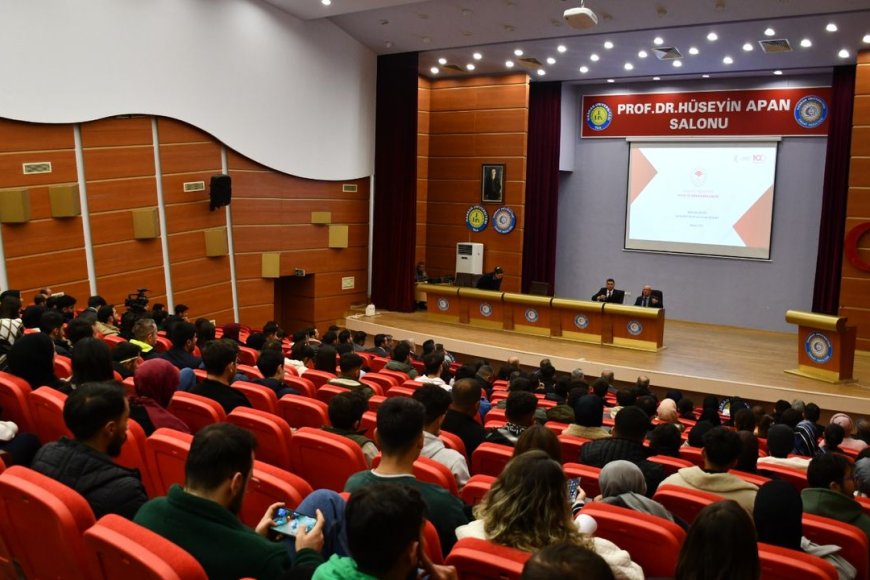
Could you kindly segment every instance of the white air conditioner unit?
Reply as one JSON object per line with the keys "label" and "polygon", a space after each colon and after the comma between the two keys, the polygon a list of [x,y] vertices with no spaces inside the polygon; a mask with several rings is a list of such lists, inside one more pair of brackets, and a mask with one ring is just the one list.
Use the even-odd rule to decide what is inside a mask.
{"label": "white air conditioner unit", "polygon": [[462,273],[479,275],[483,273],[483,253],[484,245],[481,243],[457,243],[456,256],[456,274]]}

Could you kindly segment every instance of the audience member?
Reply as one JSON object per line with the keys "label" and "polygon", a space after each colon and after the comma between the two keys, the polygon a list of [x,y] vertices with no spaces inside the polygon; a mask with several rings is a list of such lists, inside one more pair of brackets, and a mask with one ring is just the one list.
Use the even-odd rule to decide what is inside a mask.
{"label": "audience member", "polygon": [[870,538],[870,516],[864,513],[861,504],[854,500],[855,482],[853,478],[853,466],[850,460],[841,455],[832,453],[818,456],[812,459],[807,470],[808,487],[801,492],[801,496],[805,512],[826,517],[857,526]]}
{"label": "audience member", "polygon": [[463,487],[470,477],[466,457],[461,453],[446,446],[439,436],[442,424],[452,401],[451,394],[435,384],[429,384],[416,389],[412,397],[424,406],[426,415],[424,429],[424,444],[420,455],[438,462],[446,466],[452,473],[459,488]]}
{"label": "audience member", "polygon": [[825,427],[824,434],[824,443],[817,454],[834,453],[844,453],[840,447],[845,438],[845,431],[841,426],[835,423],[831,423]]}
{"label": "audience member", "polygon": [[524,430],[534,424],[538,399],[531,393],[521,391],[510,393],[506,401],[505,413],[507,422],[504,426],[489,430],[484,439],[488,442],[496,443],[513,447]]}
{"label": "audience member", "polygon": [[511,356],[507,358],[506,363],[499,368],[497,375],[497,379],[500,380],[510,381],[514,373],[520,373],[520,361],[518,356]]}
{"label": "audience member", "polygon": [[859,457],[853,466],[853,474],[858,495],[862,497],[870,497],[870,456]]}
{"label": "audience member", "polygon": [[114,305],[110,304],[106,304],[98,308],[96,316],[95,331],[104,336],[119,335],[121,330],[117,327],[118,316]]}
{"label": "audience member", "polygon": [[765,465],[772,465],[793,468],[802,471],[806,471],[810,462],[810,458],[802,457],[788,457],[793,453],[795,437],[792,429],[786,425],[780,424],[776,424],[771,427],[768,433],[767,442],[767,456],[758,458],[757,465],[757,469],[763,469]]}
{"label": "audience member", "polygon": [[222,339],[209,342],[203,352],[203,361],[208,378],[190,388],[191,393],[207,397],[218,402],[228,415],[236,407],[252,407],[246,396],[241,392],[231,388],[230,384],[237,371],[238,365],[238,344],[229,340]]}
{"label": "audience member", "polygon": [[315,355],[315,350],[304,341],[295,341],[289,357],[285,359],[285,365],[293,367],[299,376],[303,376],[306,371],[312,366]]}
{"label": "audience member", "polygon": [[352,335],[353,348],[353,352],[365,352],[366,350],[365,344],[367,339],[367,333],[364,331],[355,331]]}
{"label": "audience member", "polygon": [[144,362],[136,368],[134,376],[135,395],[130,398],[130,417],[138,423],[145,432],[146,436],[150,436],[156,429],[164,427],[174,429],[182,432],[189,433],[190,429],[184,422],[167,410],[170,402],[180,383],[180,370],[167,361],[159,358],[155,358]]}
{"label": "audience member", "polygon": [[473,381],[469,379],[462,379],[455,382],[451,391],[452,402],[441,425],[442,429],[460,437],[464,444],[467,456],[471,457],[475,449],[484,441],[486,434],[485,428],[475,419],[479,413],[482,389]]}
{"label": "audience member", "polygon": [[[362,366],[366,361],[359,355],[352,352],[347,352],[341,356],[339,363],[340,374],[326,383],[332,385],[358,392],[364,396],[367,401],[374,394],[374,390],[369,386],[359,381]],[[321,346],[320,351],[329,348],[325,346]]]}
{"label": "audience member", "polygon": [[[645,478],[639,467],[633,463],[623,460],[617,460],[609,463],[602,468],[598,478],[601,494],[595,500],[666,519],[671,522],[675,521],[673,515],[660,503],[645,496],[647,491]],[[683,527],[687,527],[684,523],[680,522]]]}
{"label": "audience member", "polygon": [[86,338],[93,338],[95,335],[94,324],[87,319],[75,318],[67,323],[65,330],[66,338],[72,346],[73,351],[78,342]]}
{"label": "audience member", "polygon": [[679,417],[677,408],[677,404],[672,398],[664,398],[659,404],[656,411],[656,417],[660,422],[672,424],[681,431],[685,428],[679,421]]}
{"label": "audience member", "polygon": [[203,318],[200,318],[195,321],[194,325],[196,329],[196,346],[202,351],[208,342],[215,339],[216,335],[215,325],[207,319]]}
{"label": "audience member", "polygon": [[443,354],[433,351],[424,355],[422,361],[424,365],[424,374],[418,376],[415,380],[425,383],[436,385],[447,391],[451,391],[451,387],[440,377],[443,370],[444,357]]}
{"label": "audience member", "polygon": [[263,331],[251,333],[246,340],[246,346],[260,351],[265,343],[271,340],[275,340],[281,330],[280,327],[276,321],[272,320],[265,323],[262,330]]}
{"label": "audience member", "polygon": [[21,303],[20,298],[13,295],[6,295],[0,301],[0,357],[4,357],[9,351],[16,340],[24,335],[24,326],[20,317]]}
{"label": "audience member", "polygon": [[675,575],[676,580],[757,580],[760,576],[760,564],[755,530],[749,513],[733,500],[725,500],[708,505],[701,510],[690,528],[679,554]]}
{"label": "audience member", "polygon": [[336,368],[337,352],[332,346],[324,342],[316,349],[313,361],[314,362],[313,369],[330,373],[334,375],[336,374]]}
{"label": "audience member", "polygon": [[169,362],[180,370],[185,368],[196,369],[200,368],[202,364],[202,359],[194,354],[196,347],[196,328],[193,324],[183,321],[179,321],[174,324],[167,333],[172,345],[169,349],[157,356]]}
{"label": "audience member", "polygon": [[569,542],[559,542],[550,545],[533,555],[524,565],[521,580],[550,580],[554,578],[576,578],[581,577],[587,580],[615,580],[614,574],[605,560],[591,549]]}
{"label": "audience member", "polygon": [[138,470],[125,468],[113,462],[112,458],[117,457],[126,438],[129,407],[122,387],[116,383],[85,383],[70,394],[64,405],[63,414],[65,424],[75,438],[71,440],[65,437],[43,446],[36,455],[31,468],[61,482],[80,493],[89,503],[97,520],[106,514],[115,513],[131,520],[147,498]]}
{"label": "audience member", "polygon": [[388,347],[387,335],[383,334],[376,334],[373,340],[374,346],[366,351],[376,354],[376,355],[382,357],[386,357],[390,356],[390,353]]}
{"label": "audience member", "polygon": [[368,408],[366,399],[361,393],[349,391],[334,396],[330,399],[328,407],[328,414],[331,425],[322,426],[323,430],[351,439],[360,446],[368,466],[371,466],[372,460],[380,453],[374,442],[366,436],[364,429],[360,429],[361,420]]}
{"label": "audience member", "polygon": [[42,306],[31,305],[25,308],[21,316],[22,324],[25,329],[38,329],[41,317],[45,310]]}
{"label": "audience member", "polygon": [[72,346],[66,339],[63,334],[63,328],[65,323],[65,319],[61,313],[56,311],[48,310],[41,315],[39,326],[39,330],[53,341],[53,347],[56,353],[69,358],[71,355]]}
{"label": "audience member", "polygon": [[679,418],[693,421],[697,420],[694,409],[694,404],[692,400],[684,397],[677,402],[677,407],[679,415]]}
{"label": "audience member", "polygon": [[107,304],[105,299],[98,295],[90,296],[87,303],[87,307],[76,317],[87,321],[92,324],[96,323],[98,319],[97,317],[99,309]]}
{"label": "audience member", "polygon": [[121,375],[122,379],[125,379],[134,376],[135,370],[143,361],[140,355],[142,351],[140,347],[129,342],[123,342],[116,345],[111,351],[113,370]]}
{"label": "audience member", "polygon": [[410,379],[414,379],[418,376],[416,371],[409,362],[409,357],[411,350],[411,344],[407,341],[401,341],[393,349],[390,361],[383,367],[387,370],[392,370],[404,373],[408,375]]}
{"label": "audience member", "polygon": [[513,458],[530,450],[540,450],[546,452],[549,457],[561,464],[563,462],[560,441],[553,431],[546,427],[541,425],[533,425],[524,431],[517,441],[514,449]]}
{"label": "audience member", "polygon": [[673,457],[680,457],[679,450],[683,443],[679,429],[674,425],[670,423],[664,423],[656,426],[652,431],[649,438],[650,443],[649,446],[651,451],[656,455],[663,455]]}
{"label": "audience member", "polygon": [[48,386],[58,390],[65,390],[69,388],[66,382],[61,380],[56,377],[53,364],[55,353],[52,339],[47,334],[41,333],[25,334],[13,344],[7,356],[8,372],[23,379],[34,389],[44,386]]}
{"label": "audience member", "polygon": [[95,338],[84,338],[77,343],[72,355],[72,375],[69,381],[69,389],[74,389],[81,384],[93,382],[105,382],[114,380],[114,374],[110,349],[102,340]]}
{"label": "audience member", "polygon": [[[554,392],[546,394],[546,400],[556,401],[557,405],[544,409],[547,421],[553,421],[570,424],[575,422],[575,414],[573,406],[579,397],[574,398],[571,405],[567,404],[573,383],[569,377],[564,376],[557,379]],[[588,392],[588,386],[582,393]]]}
{"label": "audience member", "polygon": [[228,340],[234,342],[237,346],[241,344],[240,336],[241,332],[241,325],[237,323],[228,323],[223,325],[221,338],[224,340]]}
{"label": "audience member", "polygon": [[175,316],[179,317],[183,322],[189,322],[189,307],[184,304],[177,304],[174,308],[174,312]]}
{"label": "audience member", "polygon": [[704,444],[704,437],[706,433],[713,429],[714,425],[705,420],[699,420],[696,424],[689,432],[687,440],[687,445],[692,447],[703,448]]}
{"label": "audience member", "polygon": [[748,407],[741,407],[733,417],[734,426],[741,441],[741,450],[735,468],[738,470],[750,473],[755,473],[759,454],[759,443],[757,438],[754,434],[755,426],[755,418],[751,411]]}
{"label": "audience member", "polygon": [[816,405],[811,403],[803,407],[803,418],[798,424],[795,429],[795,452],[800,455],[812,457],[818,453],[819,449],[818,444],[818,440],[823,434],[823,428],[817,424],[820,414],[820,408]]}
{"label": "audience member", "polygon": [[341,355],[351,352],[354,352],[353,344],[351,338],[351,333],[348,329],[344,329],[339,332],[338,337],[338,344],[336,345],[336,349],[340,356]]}
{"label": "audience member", "polygon": [[133,337],[130,342],[140,347],[141,351],[140,356],[145,360],[159,356],[155,347],[157,340],[157,334],[158,330],[156,322],[150,318],[140,318],[134,324],[132,330]]}
{"label": "audience member", "polygon": [[581,437],[592,440],[605,439],[611,436],[610,432],[603,428],[603,417],[604,407],[602,399],[594,395],[585,395],[578,399],[574,404],[574,422],[567,427],[563,432],[563,434]]}
{"label": "audience member", "polygon": [[710,423],[714,426],[718,426],[721,425],[721,419],[719,415],[719,409],[718,411],[719,403],[717,397],[710,395],[712,396],[706,396],[703,400],[702,407],[702,411],[697,421],[706,421]]}
{"label": "audience member", "polygon": [[846,413],[837,413],[832,416],[830,423],[834,423],[839,425],[845,430],[845,437],[842,443],[842,448],[853,449],[860,451],[869,445],[862,440],[851,437],[854,431],[852,419]]}
{"label": "audience member", "polygon": [[783,411],[780,415],[780,419],[776,423],[788,425],[793,431],[797,428],[798,423],[803,419],[801,413],[790,407]]}
{"label": "audience member", "polygon": [[255,377],[248,378],[250,382],[264,386],[275,392],[279,399],[286,394],[299,394],[298,391],[288,386],[284,382],[285,371],[284,369],[285,359],[279,347],[277,350],[266,347],[271,343],[266,343],[257,360],[256,366],[263,378]]}

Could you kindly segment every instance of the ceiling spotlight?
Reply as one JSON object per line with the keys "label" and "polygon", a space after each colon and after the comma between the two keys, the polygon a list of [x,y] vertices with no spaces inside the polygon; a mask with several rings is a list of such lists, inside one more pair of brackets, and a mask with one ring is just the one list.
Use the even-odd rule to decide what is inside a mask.
{"label": "ceiling spotlight", "polygon": [[783,74],[783,71],[781,70],[777,70],[773,71],[774,76],[775,75],[780,76]]}
{"label": "ceiling spotlight", "polygon": [[537,72],[538,76],[542,76],[546,75],[546,71],[543,69],[538,69]]}
{"label": "ceiling spotlight", "polygon": [[805,38],[800,41],[800,43],[801,47],[808,48],[812,46],[812,42],[809,38]]}
{"label": "ceiling spotlight", "polygon": [[747,52],[749,52],[753,50],[754,49],[753,45],[749,42],[746,42],[742,47],[743,50]]}
{"label": "ceiling spotlight", "polygon": [[385,41],[385,43],[384,44],[387,49],[388,47],[388,49],[393,47],[393,43],[390,41]]}
{"label": "ceiling spotlight", "polygon": [[733,61],[732,57],[728,56],[725,56],[722,62],[727,65],[729,65],[733,63]]}
{"label": "ceiling spotlight", "polygon": [[848,50],[846,49],[842,49],[838,52],[838,56],[841,58],[849,58],[850,54]]}
{"label": "ceiling spotlight", "polygon": [[440,71],[441,70],[437,67],[434,66],[430,68],[431,73],[434,74],[438,74]]}
{"label": "ceiling spotlight", "polygon": [[482,59],[482,54],[478,52],[475,52],[473,55],[474,60],[478,60],[478,61]]}
{"label": "ceiling spotlight", "polygon": [[465,66],[468,71],[472,71],[476,68],[474,64],[473,63],[469,63]]}
{"label": "ceiling spotlight", "polygon": [[699,52],[698,48],[693,46],[694,47],[690,47],[688,51],[689,54],[694,56],[699,54]]}
{"label": "ceiling spotlight", "polygon": [[710,75],[708,74],[702,74],[702,78],[706,78],[704,79],[710,78]]}
{"label": "ceiling spotlight", "polygon": [[638,53],[638,57],[641,58],[647,58],[648,54],[645,50],[640,50]]}
{"label": "ceiling spotlight", "polygon": [[654,76],[653,79],[654,81],[658,81],[661,80],[661,77],[657,76]]}
{"label": "ceiling spotlight", "polygon": [[514,50],[514,54],[518,57],[523,56],[524,53],[523,50],[518,48]]}
{"label": "ceiling spotlight", "polygon": [[331,0],[321,0],[322,5],[326,6],[330,6],[331,4]]}
{"label": "ceiling spotlight", "polygon": [[584,6],[584,0],[581,0],[580,7],[566,9],[563,13],[563,18],[572,28],[583,29],[591,28],[597,26],[598,22],[598,17],[592,10]]}
{"label": "ceiling spotlight", "polygon": [[674,60],[672,63],[675,68],[679,68],[682,67],[682,62],[679,60]]}
{"label": "ceiling spotlight", "polygon": [[664,40],[660,37],[656,37],[653,39],[653,43],[658,46],[663,44]]}
{"label": "ceiling spotlight", "polygon": [[710,32],[707,36],[707,40],[712,42],[718,40],[718,34],[714,32]]}
{"label": "ceiling spotlight", "polygon": [[826,31],[831,32],[835,32],[839,29],[835,23],[828,23],[826,26]]}
{"label": "ceiling spotlight", "polygon": [[613,79],[607,79],[607,82],[609,83],[613,83],[616,81]]}
{"label": "ceiling spotlight", "polygon": [[589,70],[587,66],[584,65],[579,68],[579,72],[583,74],[589,73],[588,72]]}
{"label": "ceiling spotlight", "polygon": [[769,27],[764,30],[765,37],[766,36],[771,37],[775,35],[775,31],[773,28]]}
{"label": "ceiling spotlight", "polygon": [[598,61],[600,57],[597,54],[593,53],[589,57],[591,61],[596,62]]}
{"label": "ceiling spotlight", "polygon": [[568,50],[567,49],[564,45],[561,45],[557,46],[557,51],[560,53],[564,53]]}
{"label": "ceiling spotlight", "polygon": [[624,69],[628,71],[630,71],[634,69],[633,63],[627,62],[624,65]]}
{"label": "ceiling spotlight", "polygon": [[614,46],[613,42],[609,41],[605,41],[603,45],[605,49],[612,49]]}
{"label": "ceiling spotlight", "polygon": [[442,57],[438,59],[438,63],[443,66],[447,64],[447,59],[443,57]]}
{"label": "ceiling spotlight", "polygon": [[870,34],[866,34],[862,39],[863,42],[867,44],[870,44]]}
{"label": "ceiling spotlight", "polygon": [[547,57],[546,62],[551,65],[555,64],[556,63],[556,59],[553,57]]}
{"label": "ceiling spotlight", "polygon": [[514,66],[514,62],[510,60],[505,61],[505,65],[507,68],[511,68]]}

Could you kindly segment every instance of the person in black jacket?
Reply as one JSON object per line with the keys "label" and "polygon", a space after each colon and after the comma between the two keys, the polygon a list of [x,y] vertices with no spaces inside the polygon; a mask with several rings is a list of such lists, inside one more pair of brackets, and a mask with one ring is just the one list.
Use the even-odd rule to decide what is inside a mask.
{"label": "person in black jacket", "polygon": [[201,367],[202,359],[193,354],[196,344],[196,327],[191,323],[182,321],[174,324],[168,333],[168,337],[172,343],[172,347],[158,356],[168,361],[180,370],[186,368],[196,369]]}
{"label": "person in black jacket", "polygon": [[65,437],[42,447],[31,464],[31,468],[70,487],[82,495],[89,503],[97,519],[110,512],[132,520],[138,510],[148,499],[138,470],[125,468],[113,462],[112,458],[119,455],[126,436],[129,408],[123,387],[117,383],[83,383],[69,396],[64,405],[64,422],[74,436],[73,441]]}
{"label": "person in black jacket", "polygon": [[500,266],[496,266],[493,272],[488,273],[479,278],[476,284],[476,289],[499,291],[503,277],[503,270]]}
{"label": "person in black jacket", "polygon": [[239,348],[237,343],[226,339],[210,341],[206,344],[203,353],[203,361],[208,378],[192,387],[189,392],[216,400],[223,408],[227,415],[237,406],[252,407],[246,396],[240,392],[230,387],[231,382],[237,373]]}

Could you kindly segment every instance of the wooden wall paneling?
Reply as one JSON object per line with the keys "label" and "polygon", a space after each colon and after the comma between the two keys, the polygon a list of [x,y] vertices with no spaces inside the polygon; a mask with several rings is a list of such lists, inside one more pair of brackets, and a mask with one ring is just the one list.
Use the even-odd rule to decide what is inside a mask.
{"label": "wooden wall paneling", "polygon": [[[359,246],[342,249],[324,249],[291,251],[282,253],[282,272],[288,272],[284,275],[291,275],[294,268],[303,268],[309,272],[316,273],[322,268],[327,268],[331,271],[339,271],[355,269],[367,266],[368,246]],[[285,269],[285,265],[290,266]]]}
{"label": "wooden wall paneling", "polygon": [[270,172],[270,169],[240,154],[229,148],[227,148],[227,164],[230,172],[237,171],[245,171]]}
{"label": "wooden wall paneling", "polygon": [[[231,286],[227,283],[212,285],[205,285],[179,290],[174,289],[175,303],[182,303],[188,305],[192,312],[191,318],[202,316],[206,313],[213,313],[227,311],[232,312],[232,301]],[[231,316],[223,322],[231,321]]]}
{"label": "wooden wall paneling", "polygon": [[870,187],[870,157],[857,157],[853,155],[850,166],[849,181],[849,187]]}
{"label": "wooden wall paneling", "polygon": [[[0,154],[0,188],[28,187],[73,183],[77,182],[76,164],[74,150],[68,150],[37,151],[21,153],[20,152]],[[23,172],[23,163],[52,162],[52,173],[27,174],[26,176]]]}
{"label": "wooden wall paneling", "polygon": [[854,278],[844,277],[841,282],[840,299],[840,303],[845,306],[854,305],[863,305],[867,296],[870,295],[870,278]]}
{"label": "wooden wall paneling", "polygon": [[334,321],[345,316],[348,311],[351,304],[364,304],[368,301],[365,291],[348,295],[325,297],[315,299],[314,304],[315,320],[329,320]]}
{"label": "wooden wall paneling", "polygon": [[866,125],[853,127],[851,142],[851,152],[853,157],[857,156],[864,157],[870,157],[870,122]]}
{"label": "wooden wall paneling", "polygon": [[226,225],[226,219],[224,211],[218,210],[210,212],[207,200],[203,202],[167,205],[165,209],[166,217],[166,230],[168,234],[173,234],[224,226]]}
{"label": "wooden wall paneling", "polygon": [[266,198],[262,199],[245,199],[233,202],[231,206],[232,210],[233,224],[241,226],[253,226],[285,224],[287,225],[310,224],[311,212],[318,211],[327,211],[332,213],[332,223],[351,224],[368,224],[368,200],[358,199],[284,200],[286,199]]}
{"label": "wooden wall paneling", "polygon": [[431,92],[431,112],[477,109],[505,109],[522,108],[528,106],[528,84],[516,84],[514,85],[449,88],[442,89],[436,86]]}
{"label": "wooden wall paneling", "polygon": [[164,176],[175,174],[185,174],[208,171],[217,174],[221,173],[220,145],[216,142],[165,144],[161,140],[160,153],[161,169]]}
{"label": "wooden wall paneling", "polygon": [[472,111],[446,111],[430,113],[431,124],[430,133],[434,135],[443,134],[472,133],[526,133],[528,124],[528,112],[526,108],[519,108],[515,109],[480,110]]}
{"label": "wooden wall paneling", "polygon": [[73,126],[68,124],[45,124],[31,123],[6,119],[0,119],[0,153],[32,151],[45,151],[65,149],[72,150],[74,146],[74,133]]}
{"label": "wooden wall paneling", "polygon": [[9,284],[11,288],[38,288],[43,286],[50,285],[54,291],[67,291],[63,286],[78,282],[85,282],[86,289],[88,277],[83,249],[80,247],[67,250],[57,251],[50,254],[31,254],[18,258],[11,258],[7,256],[6,265]]}
{"label": "wooden wall paneling", "polygon": [[461,242],[479,242],[485,245],[484,257],[488,251],[518,252],[517,241],[522,239],[522,230],[515,230],[509,234],[503,235],[496,232],[490,227],[482,232],[471,232],[466,226],[452,224],[448,225],[434,224],[430,223],[428,245],[432,247],[443,247],[455,249],[456,243]]}
{"label": "wooden wall paneling", "polygon": [[229,257],[204,258],[185,262],[172,263],[172,270],[173,292],[175,292],[210,286],[225,284],[229,287],[230,274],[229,269]]}
{"label": "wooden wall paneling", "polygon": [[[274,308],[270,298],[270,303],[267,305],[239,306],[239,315],[240,323],[245,325],[252,326],[262,325],[266,321],[275,319]],[[290,329],[284,329],[288,332],[294,332]]]}
{"label": "wooden wall paneling", "polygon": [[496,85],[522,85],[528,83],[528,76],[524,73],[511,73],[502,75],[482,75],[471,77],[448,79],[437,79],[431,82],[431,87],[433,90],[438,89],[462,88],[463,89]]}
{"label": "wooden wall paneling", "polygon": [[111,212],[95,213],[90,215],[91,235],[92,241],[95,246],[103,244],[108,244],[120,242],[133,239],[133,219],[130,211],[115,211]]}
{"label": "wooden wall paneling", "polygon": [[[317,273],[314,280],[316,295],[320,297],[337,296],[346,296],[352,294],[366,291],[367,283],[367,271],[363,268],[356,269]],[[354,289],[343,290],[341,284],[344,277],[354,277]]]}
{"label": "wooden wall paneling", "polygon": [[[83,253],[84,244],[81,217],[50,220],[42,220],[34,221],[23,224],[3,224],[3,241],[7,259],[43,254],[48,254],[71,249],[76,249]],[[50,255],[43,258],[50,261]]]}
{"label": "wooden wall paneling", "polygon": [[108,275],[129,272],[134,278],[136,270],[153,268],[162,266],[163,257],[159,240],[149,240],[145,241],[132,240],[118,243],[95,245],[93,249],[95,265],[97,269],[97,275]]}
{"label": "wooden wall paneling", "polygon": [[856,94],[855,97],[853,107],[853,124],[856,126],[864,126],[870,124],[870,94],[864,95]]}
{"label": "wooden wall paneling", "polygon": [[328,241],[328,227],[312,225],[284,225],[238,226],[234,226],[234,240],[236,252],[244,253],[253,252],[285,251],[322,248],[326,246]]}
{"label": "wooden wall paneling", "polygon": [[[859,278],[867,274],[865,271],[857,269],[845,257],[843,260],[842,274],[843,278],[850,277]],[[858,257],[867,263],[870,263],[870,248],[858,249]]]}
{"label": "wooden wall paneling", "polygon": [[862,217],[870,219],[870,187],[864,188],[850,188],[848,195],[848,201],[846,215],[849,217]]}
{"label": "wooden wall paneling", "polygon": [[261,267],[262,261],[260,253],[251,253],[247,254],[241,253],[240,254],[237,249],[235,257],[235,263],[237,278],[240,280],[245,279],[260,278],[262,271]]}
{"label": "wooden wall paneling", "polygon": [[245,305],[272,305],[274,297],[274,283],[273,279],[256,278],[250,279],[238,280],[237,285],[240,306]]}
{"label": "wooden wall paneling", "polygon": [[[492,161],[488,159],[469,158],[447,157],[442,158],[436,157],[429,157],[429,174],[430,180],[439,179],[452,179],[475,180],[479,183],[482,173],[482,164]],[[504,157],[497,162],[505,164],[506,177],[510,180],[525,181],[525,158],[519,154],[513,157]]]}
{"label": "wooden wall paneling", "polygon": [[500,162],[499,157],[521,155],[525,153],[526,133],[488,133],[486,134],[454,134],[430,135],[430,156],[435,157],[485,157],[494,159],[485,162]]}
{"label": "wooden wall paneling", "polygon": [[174,119],[166,117],[159,117],[157,121],[160,144],[183,143],[208,142],[216,142],[216,139],[206,132],[190,124]]}
{"label": "wooden wall paneling", "polygon": [[153,145],[139,146],[92,149],[85,149],[83,152],[86,180],[98,180],[150,176],[155,174]]}
{"label": "wooden wall paneling", "polygon": [[[193,172],[178,174],[163,174],[162,179],[164,201],[167,205],[187,203],[196,203],[205,204],[207,211],[210,198],[209,192],[211,176],[219,173],[218,170],[211,171]],[[203,191],[184,192],[184,184],[190,182],[197,182],[203,180],[205,187]]]}
{"label": "wooden wall paneling", "polygon": [[[275,172],[270,173],[260,172],[230,171],[233,182],[233,199],[240,198],[316,199],[339,197],[346,199],[368,199],[369,191],[369,179],[349,180],[345,182],[338,182],[316,181],[289,176]],[[357,192],[342,192],[342,183],[357,184]]]}
{"label": "wooden wall paneling", "polygon": [[151,116],[139,116],[135,117],[116,117],[81,123],[82,148],[109,147],[119,147],[141,145],[152,146],[153,142]]}
{"label": "wooden wall paneling", "polygon": [[[39,220],[48,220],[52,219],[48,186],[37,186],[33,187],[26,187],[29,195],[30,215],[30,221],[33,222]],[[3,224],[3,226],[19,227],[24,224]]]}
{"label": "wooden wall paneling", "polygon": [[137,289],[144,288],[149,290],[148,295],[152,302],[166,303],[166,292],[163,268],[161,266],[113,275],[102,275],[98,273],[98,292],[110,303],[115,303],[119,313],[124,310],[124,300],[129,294],[136,293]]}
{"label": "wooden wall paneling", "polygon": [[156,183],[154,175],[139,177],[101,181],[87,181],[88,206],[92,214],[102,212],[124,210],[147,207],[155,207],[157,203]]}

